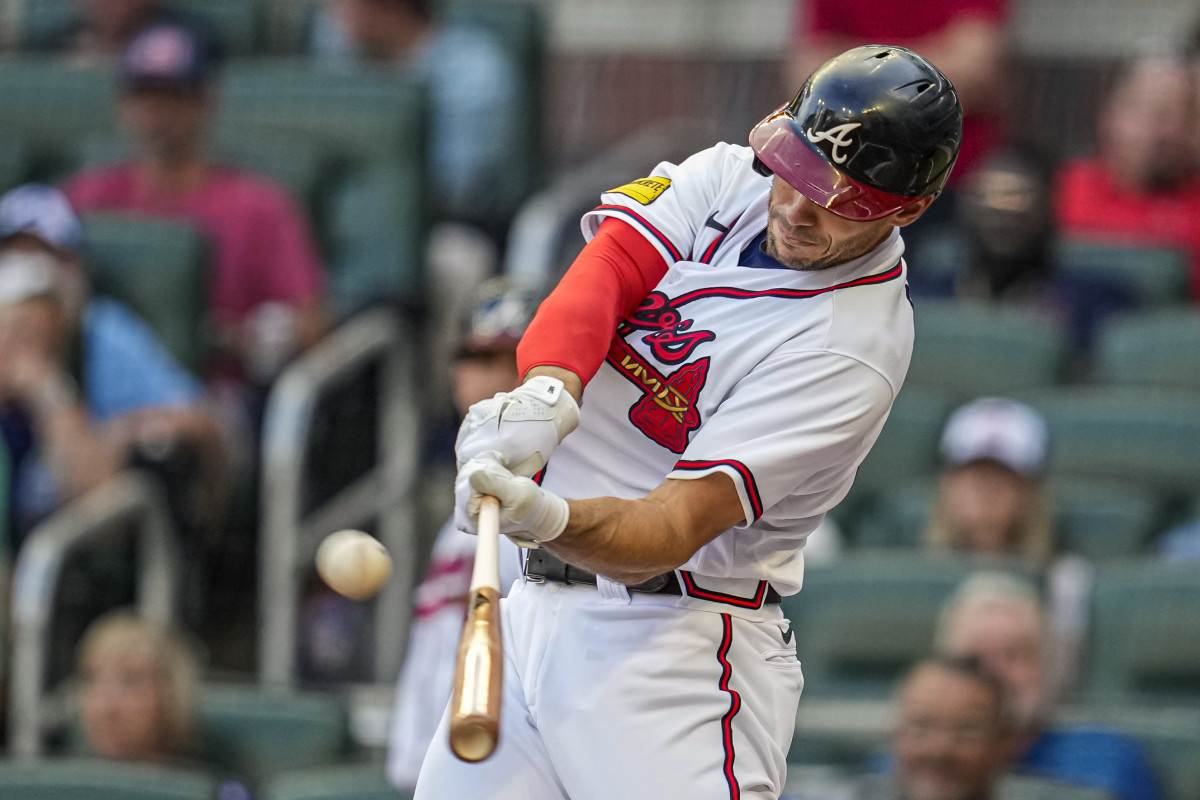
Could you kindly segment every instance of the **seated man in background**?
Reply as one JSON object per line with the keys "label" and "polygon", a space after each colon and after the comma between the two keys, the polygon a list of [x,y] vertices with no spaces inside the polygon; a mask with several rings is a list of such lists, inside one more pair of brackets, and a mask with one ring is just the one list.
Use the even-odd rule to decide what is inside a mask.
{"label": "seated man in background", "polygon": [[997,797],[996,786],[1006,764],[1011,743],[1011,714],[1005,690],[999,680],[974,660],[941,658],[923,661],[914,667],[898,689],[896,719],[892,736],[893,773],[887,781],[866,783],[857,796],[861,800],[992,800]]}
{"label": "seated man in background", "polygon": [[108,298],[89,299],[82,253],[85,246],[82,226],[62,193],[49,187],[29,184],[0,197],[0,426],[13,463],[12,504],[18,538],[57,507],[108,481],[142,452],[191,452],[197,464],[196,488],[208,488],[196,495],[197,505],[210,510],[221,507],[217,499],[225,472],[221,428],[203,404],[203,385],[179,366],[146,325],[123,306]]}
{"label": "seated man in background", "polygon": [[[212,162],[206,148],[206,134],[215,108],[214,60],[209,41],[192,28],[164,22],[145,29],[134,38],[122,56],[120,108],[122,123],[132,140],[134,152],[132,162],[86,170],[71,179],[64,190],[81,213],[110,210],[193,223],[207,235],[212,246],[209,307],[216,353],[209,377],[236,386],[248,378],[255,384],[266,384],[290,354],[315,342],[327,329],[323,304],[324,276],[318,249],[301,208],[282,188],[257,174]],[[268,347],[274,352],[271,363],[260,364],[259,354]]]}
{"label": "seated man in background", "polygon": [[1160,56],[1137,59],[1124,69],[1100,111],[1096,155],[1069,163],[1059,169],[1054,210],[1062,236],[1123,245],[1177,248],[1187,254],[1192,268],[1192,299],[1200,298],[1200,195],[1196,138],[1198,120],[1194,78],[1183,60]]}
{"label": "seated man in background", "polygon": [[1039,597],[1035,587],[1009,574],[979,573],[966,581],[943,609],[936,637],[936,650],[952,658],[977,658],[1001,680],[1009,693],[1015,726],[1010,761],[1012,770],[1073,785],[1101,789],[1119,800],[1162,800],[1158,781],[1139,746],[1130,738],[1111,730],[1088,726],[1053,724],[1050,718],[1053,705],[1048,650],[1052,645]]}

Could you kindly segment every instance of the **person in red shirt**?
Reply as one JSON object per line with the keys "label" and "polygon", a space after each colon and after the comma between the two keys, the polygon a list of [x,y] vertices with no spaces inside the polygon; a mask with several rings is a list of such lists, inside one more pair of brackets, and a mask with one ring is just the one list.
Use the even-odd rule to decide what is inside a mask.
{"label": "person in red shirt", "polygon": [[209,42],[196,30],[175,23],[158,23],[135,35],[120,61],[120,118],[133,143],[134,158],[127,163],[84,170],[64,186],[69,199],[80,212],[121,212],[180,220],[193,224],[207,235],[211,244],[210,313],[217,354],[217,374],[268,380],[281,363],[263,364],[265,322],[273,328],[269,333],[276,363],[313,342],[325,331],[323,268],[313,234],[298,203],[282,187],[252,172],[211,162],[206,146],[206,132],[214,112],[214,56]]}
{"label": "person in red shirt", "polygon": [[965,110],[963,144],[949,185],[960,184],[980,162],[1005,139],[1004,110],[1006,44],[1009,15],[1008,0],[959,0],[953,3],[934,0],[799,0],[795,4],[792,51],[788,64],[788,83],[798,88],[817,67],[850,47],[872,43],[901,45],[919,52],[937,66],[952,82]]}
{"label": "person in red shirt", "polygon": [[1200,299],[1200,199],[1196,131],[1199,120],[1193,77],[1184,61],[1170,57],[1153,56],[1136,59],[1124,69],[1100,111],[1097,129],[1097,148],[1094,156],[1065,163],[1058,172],[1055,194],[1055,213],[1060,232],[1064,237],[1126,245],[1180,248],[1188,253],[1191,262],[1193,299]]}

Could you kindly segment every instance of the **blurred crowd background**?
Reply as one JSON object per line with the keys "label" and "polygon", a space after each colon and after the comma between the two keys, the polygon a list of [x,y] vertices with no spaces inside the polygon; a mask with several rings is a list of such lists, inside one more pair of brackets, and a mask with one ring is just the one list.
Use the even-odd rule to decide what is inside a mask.
{"label": "blurred crowd background", "polygon": [[[945,195],[904,236],[916,325],[915,360],[888,423],[849,495],[809,541],[805,589],[786,601],[806,673],[788,798],[1200,799],[1200,277],[1200,9],[1183,0],[611,0],[0,0],[0,716],[0,797],[375,799],[405,796],[445,687],[472,551],[443,529],[449,506],[458,410],[515,382],[514,346],[535,307],[582,246],[577,219],[603,192],[721,140],[742,144],[752,124],[791,98],[814,67],[852,45],[874,42],[912,46],[944,70],[959,89],[967,115],[964,150]],[[310,568],[320,538],[344,526],[369,530],[392,550],[396,575],[376,600],[354,603],[327,590]]]}

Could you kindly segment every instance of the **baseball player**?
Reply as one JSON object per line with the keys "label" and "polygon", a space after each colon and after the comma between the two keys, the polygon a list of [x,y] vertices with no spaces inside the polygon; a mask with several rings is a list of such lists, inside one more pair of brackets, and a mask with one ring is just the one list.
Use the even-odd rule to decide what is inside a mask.
{"label": "baseball player", "polygon": [[417,800],[469,797],[497,800],[596,800],[612,798],[777,798],[785,782],[785,761],[803,681],[790,624],[781,614],[779,598],[801,590],[804,538],[844,496],[886,418],[908,368],[913,335],[899,228],[919,218],[942,188],[960,150],[962,109],[951,83],[927,60],[902,47],[870,46],[849,50],[816,70],[794,99],[751,129],[748,148],[723,143],[608,192],[582,222],[589,244],[536,315],[517,352],[525,383],[470,409],[457,439],[456,521],[472,531],[483,493],[501,500],[501,532],[529,545],[523,576],[504,603],[505,679],[500,743],[490,759],[470,766],[431,748],[417,785]]}
{"label": "baseball player", "polygon": [[[438,533],[424,578],[415,590],[415,616],[405,662],[399,679],[391,726],[387,763],[389,778],[399,788],[411,790],[451,692],[458,641],[463,628],[477,539],[457,529],[451,518]],[[453,374],[455,402],[463,409],[500,391],[514,388],[519,382],[515,349],[535,309],[532,294],[499,278],[486,282],[477,290],[464,335],[460,336]],[[501,540],[501,586],[507,588],[520,576],[521,560],[515,544]],[[446,738],[433,741],[434,746],[448,749]]]}

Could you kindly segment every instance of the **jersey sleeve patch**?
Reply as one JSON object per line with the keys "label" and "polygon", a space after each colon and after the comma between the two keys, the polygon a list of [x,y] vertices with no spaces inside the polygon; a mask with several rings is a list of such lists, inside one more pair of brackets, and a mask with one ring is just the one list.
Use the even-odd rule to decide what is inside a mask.
{"label": "jersey sleeve patch", "polygon": [[672,181],[668,178],[653,176],[639,179],[619,187],[609,190],[609,193],[621,194],[631,198],[643,205],[649,205],[671,186]]}

